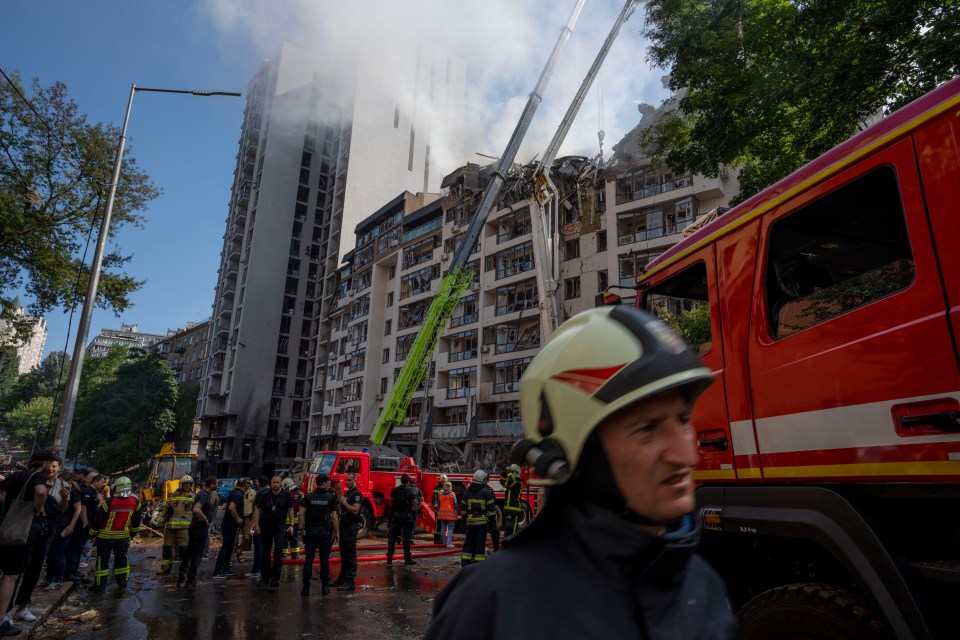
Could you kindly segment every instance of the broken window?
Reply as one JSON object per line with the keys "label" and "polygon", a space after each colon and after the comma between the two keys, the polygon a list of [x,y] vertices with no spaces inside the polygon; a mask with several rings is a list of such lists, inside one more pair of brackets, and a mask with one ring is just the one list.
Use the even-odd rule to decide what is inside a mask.
{"label": "broken window", "polygon": [[528,206],[501,217],[497,221],[498,232],[497,239],[497,244],[501,244],[508,241],[530,233],[531,231],[530,210]]}
{"label": "broken window", "polygon": [[537,288],[535,278],[510,285],[497,288],[497,303],[495,315],[502,315],[538,306],[539,304]]}
{"label": "broken window", "polygon": [[519,391],[519,382],[526,368],[532,360],[532,356],[526,358],[510,360],[496,363],[494,374],[494,386],[493,393],[510,393]]}
{"label": "broken window", "polygon": [[450,335],[450,344],[448,361],[452,362],[475,358],[477,356],[478,340],[478,330],[473,330]]}
{"label": "broken window", "polygon": [[456,398],[474,396],[476,392],[477,366],[472,366],[448,371],[447,398]]}

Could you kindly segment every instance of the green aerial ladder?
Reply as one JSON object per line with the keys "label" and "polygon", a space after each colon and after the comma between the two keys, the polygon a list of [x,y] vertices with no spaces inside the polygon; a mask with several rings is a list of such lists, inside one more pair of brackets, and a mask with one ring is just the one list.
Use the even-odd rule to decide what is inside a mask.
{"label": "green aerial ladder", "polygon": [[[476,275],[465,268],[476,245],[488,215],[504,183],[523,138],[542,99],[542,94],[562,50],[568,39],[586,0],[578,1],[559,37],[510,139],[482,196],[476,211],[453,257],[449,271],[442,279],[416,339],[373,430],[370,439],[374,444],[383,444],[393,428],[402,423],[414,393],[428,376],[431,358],[437,346],[440,337],[462,295]],[[548,174],[545,181],[542,176],[548,173],[556,152],[622,24],[629,16],[637,0],[628,0],[615,25],[583,82],[558,131],[548,148],[548,152],[536,173],[541,183],[556,193]],[[542,202],[547,201],[552,195],[545,193]]]}
{"label": "green aerial ladder", "polygon": [[414,393],[429,373],[429,363],[440,337],[464,291],[476,275],[465,268],[473,248],[476,244],[490,210],[501,188],[531,121],[542,99],[542,95],[557,60],[569,37],[586,0],[578,0],[576,5],[561,33],[513,132],[505,150],[498,162],[492,178],[486,187],[472,220],[433,299],[421,329],[373,430],[370,439],[373,444],[383,444],[393,428],[401,424]]}

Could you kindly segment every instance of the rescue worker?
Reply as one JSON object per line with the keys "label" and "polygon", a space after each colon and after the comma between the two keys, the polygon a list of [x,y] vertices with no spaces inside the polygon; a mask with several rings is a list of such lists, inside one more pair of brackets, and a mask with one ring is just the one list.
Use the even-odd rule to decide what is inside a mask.
{"label": "rescue worker", "polygon": [[254,505],[256,495],[256,491],[250,478],[245,477],[240,480],[242,486],[245,486],[243,506],[243,523],[241,531],[241,538],[237,556],[240,563],[244,562],[243,553],[252,550],[252,535],[251,530]]}
{"label": "rescue worker", "polygon": [[444,483],[444,489],[439,496],[438,503],[437,518],[440,525],[441,537],[446,548],[453,548],[453,536],[456,523],[459,518],[459,507],[457,498],[452,489],[452,484],[448,481]]}
{"label": "rescue worker", "polygon": [[195,499],[193,488],[194,479],[189,475],[185,475],[180,478],[180,488],[170,496],[162,516],[164,528],[161,562],[157,574],[166,575],[170,573],[173,565],[175,552],[178,559],[183,557],[186,552],[188,541],[188,530],[192,517],[191,513]]}
{"label": "rescue worker", "polygon": [[386,564],[391,566],[397,539],[402,538],[405,565],[412,565],[417,563],[412,557],[410,548],[413,537],[415,521],[415,515],[421,506],[418,491],[410,483],[411,479],[409,475],[403,474],[400,479],[400,484],[393,489],[390,496],[391,504],[390,522],[387,542],[388,546]]}
{"label": "rescue worker", "polygon": [[274,475],[265,491],[259,492],[255,504],[252,532],[261,536],[263,550],[260,569],[261,573],[260,586],[279,587],[279,579],[282,566],[283,546],[284,535],[292,532],[292,526],[284,523],[293,521],[294,517],[292,503],[289,492],[282,489],[280,476]]}
{"label": "rescue worker", "polygon": [[138,533],[142,518],[142,506],[136,496],[132,495],[132,483],[128,477],[122,476],[116,480],[114,487],[115,495],[103,501],[96,523],[91,524],[90,536],[95,540],[96,556],[93,591],[102,592],[109,574],[111,553],[113,557],[113,572],[120,593],[125,592],[129,579],[130,569],[127,556],[131,538]]}
{"label": "rescue worker", "polygon": [[[711,381],[712,373],[670,328],[649,314],[623,305],[587,310],[564,323],[526,369],[520,383],[520,411],[526,438],[514,447],[514,460],[528,463],[551,485],[546,503],[532,523],[510,538],[504,550],[476,568],[458,573],[435,600],[433,621],[424,638],[473,640],[514,637],[536,640],[575,637],[588,640],[618,638],[726,640],[738,637],[724,584],[715,571],[695,553],[700,534],[696,518],[693,470],[698,461],[696,433],[689,420],[694,403]],[[570,602],[570,593],[576,593],[576,606],[552,606],[547,615],[529,615],[547,603]]]}
{"label": "rescue worker", "polygon": [[199,566],[203,559],[204,551],[209,541],[209,531],[215,515],[212,498],[212,494],[216,493],[217,483],[217,478],[212,476],[205,479],[202,488],[195,496],[191,512],[192,519],[188,529],[188,544],[187,551],[182,557],[178,572],[177,587],[191,587],[195,585]]}
{"label": "rescue worker", "polygon": [[440,522],[436,517],[439,510],[439,497],[443,490],[444,483],[445,483],[449,480],[445,474],[440,474],[436,485],[433,490],[431,504],[434,512],[435,518],[434,544],[442,544],[442,537],[440,529]]}
{"label": "rescue worker", "polygon": [[504,491],[503,522],[505,535],[509,536],[515,534],[522,514],[521,497],[523,489],[523,482],[520,465],[510,464],[500,476]]}
{"label": "rescue worker", "polygon": [[231,568],[233,555],[237,552],[237,536],[243,524],[243,512],[244,492],[246,488],[241,478],[235,484],[226,500],[221,523],[221,548],[218,554],[215,565],[213,579],[226,579],[232,577],[234,573]]}
{"label": "rescue worker", "polygon": [[340,518],[339,540],[341,564],[339,576],[331,585],[341,591],[351,591],[355,589],[355,581],[357,570],[357,536],[362,517],[361,513],[363,500],[362,494],[357,487],[357,479],[356,474],[351,472],[345,475],[346,494],[339,496],[338,502],[342,512]]}
{"label": "rescue worker", "polygon": [[301,550],[298,538],[300,508],[303,496],[299,486],[298,487],[292,479],[288,477],[283,480],[281,485],[283,490],[288,492],[293,505],[293,516],[292,523],[289,518],[286,524],[292,527],[292,533],[285,534],[285,545],[283,551],[284,557],[290,556],[294,559],[298,559]]}
{"label": "rescue worker", "polygon": [[465,523],[465,535],[464,544],[461,555],[461,566],[465,567],[471,564],[485,560],[485,544],[491,516],[495,520],[495,499],[493,491],[487,486],[488,478],[487,471],[479,470],[473,474],[472,482],[464,492],[461,499],[462,513]]}
{"label": "rescue worker", "polygon": [[325,474],[317,474],[315,481],[315,490],[303,497],[299,512],[300,532],[304,541],[306,554],[302,571],[302,583],[301,596],[309,596],[315,553],[319,554],[322,595],[330,594],[330,583],[329,558],[333,545],[337,543],[339,529],[338,504],[337,498],[331,489],[330,478]]}

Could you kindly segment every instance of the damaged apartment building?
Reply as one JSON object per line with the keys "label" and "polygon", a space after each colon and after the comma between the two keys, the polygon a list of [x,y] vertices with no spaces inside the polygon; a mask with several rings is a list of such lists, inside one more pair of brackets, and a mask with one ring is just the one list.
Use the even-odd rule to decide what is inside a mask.
{"label": "damaged apartment building", "polygon": [[[543,274],[537,267],[531,218],[539,206],[533,196],[534,165],[514,166],[486,222],[467,268],[476,275],[442,334],[423,388],[416,391],[403,424],[392,432],[388,445],[414,456],[427,468],[450,470],[497,469],[506,464],[511,445],[523,435],[519,413],[519,379],[545,340]],[[329,353],[331,364],[322,400],[322,433],[330,435],[311,441],[311,451],[367,441],[426,316],[427,309],[478,204],[492,168],[467,164],[444,178],[441,195],[428,196],[420,209],[410,210],[412,194],[402,194],[356,227],[356,249],[344,257],[333,311]],[[634,143],[635,129],[615,147],[614,160],[605,167],[578,155],[557,159],[550,174],[559,191],[555,247],[559,268],[555,294],[562,320],[593,305],[596,294],[616,284],[632,285],[643,265],[680,239],[682,231],[703,214],[727,203],[737,189],[736,179],[676,175],[653,168]]]}

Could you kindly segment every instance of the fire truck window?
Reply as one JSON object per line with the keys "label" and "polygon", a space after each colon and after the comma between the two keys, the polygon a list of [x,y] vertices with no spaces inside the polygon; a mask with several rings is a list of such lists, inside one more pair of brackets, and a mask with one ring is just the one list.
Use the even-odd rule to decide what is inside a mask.
{"label": "fire truck window", "polygon": [[359,461],[354,458],[345,458],[339,462],[336,474],[355,473],[359,472]]}
{"label": "fire truck window", "polygon": [[915,272],[896,175],[892,167],[884,165],[840,187],[824,197],[774,223],[771,229],[765,279],[765,295],[771,336],[780,339],[907,288],[914,281]]}
{"label": "fire truck window", "polygon": [[643,307],[652,312],[665,321],[694,349],[698,350],[701,354],[706,353],[712,347],[712,336],[706,267],[703,262],[698,262],[654,286],[643,297]]}

